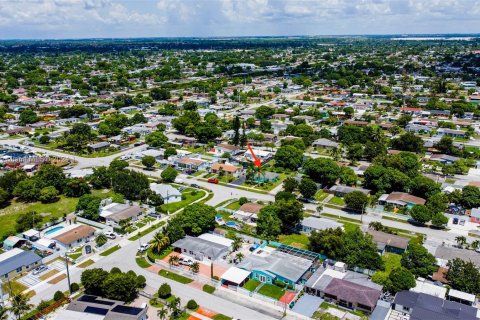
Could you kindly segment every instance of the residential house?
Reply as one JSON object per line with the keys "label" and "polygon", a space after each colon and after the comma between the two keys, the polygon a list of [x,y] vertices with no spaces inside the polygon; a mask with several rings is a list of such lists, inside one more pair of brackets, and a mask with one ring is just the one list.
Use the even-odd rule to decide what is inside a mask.
{"label": "residential house", "polygon": [[15,248],[19,248],[26,243],[26,239],[21,238],[16,236],[8,236],[3,242],[3,249],[9,251],[7,250],[11,250]]}
{"label": "residential house", "polygon": [[408,124],[405,128],[406,131],[411,132],[423,134],[429,134],[432,132],[432,128],[430,126],[417,124]]}
{"label": "residential house", "polygon": [[52,240],[55,240],[58,245],[66,249],[74,247],[83,243],[87,243],[89,241],[93,239],[96,230],[92,227],[87,225],[81,224],[75,224],[70,226],[63,228],[59,231],[52,233]]}
{"label": "residential house", "polygon": [[[263,150],[257,149],[253,149],[253,153],[254,152],[256,158],[261,160],[262,163],[265,163],[272,159],[274,155],[274,153],[270,151]],[[252,161],[254,160],[251,152],[249,151],[245,153],[244,156],[247,161]]]}
{"label": "residential house", "polygon": [[393,192],[389,194],[384,194],[380,197],[378,201],[379,205],[390,205],[394,207],[406,207],[410,208],[416,205],[424,205],[426,202],[426,200],[422,198],[411,195],[407,193],[399,192]]}
{"label": "residential house", "polygon": [[217,235],[209,234],[204,234],[197,237],[187,236],[177,241],[172,244],[176,252],[192,257],[200,261],[206,260],[210,261],[214,261],[225,258],[231,250],[232,240]]}
{"label": "residential house", "polygon": [[250,277],[252,279],[258,280],[262,282],[271,284],[277,281],[281,281],[288,285],[292,285],[301,284],[306,282],[313,269],[316,258],[308,259],[304,257],[290,254],[276,250],[269,251],[270,248],[266,247],[259,250],[258,249],[238,263],[237,267],[251,272]]}
{"label": "residential house", "polygon": [[381,231],[377,231],[372,229],[367,229],[366,233],[372,236],[373,240],[377,245],[378,250],[382,254],[386,252],[390,252],[398,254],[402,254],[407,248],[409,243],[409,239],[404,237],[387,233]]}
{"label": "residential house", "polygon": [[338,197],[342,197],[351,192],[355,191],[359,191],[363,193],[368,196],[370,194],[371,190],[358,187],[352,187],[344,185],[333,185],[328,191]]}
{"label": "residential house", "polygon": [[480,224],[480,208],[472,208],[470,214],[470,221],[474,223]]}
{"label": "residential house", "polygon": [[339,228],[343,229],[343,224],[337,222],[333,220],[321,217],[315,217],[311,216],[313,217],[308,217],[303,219],[300,223],[300,227],[301,231],[307,234],[311,234],[312,231],[320,231],[328,229],[334,229]]}
{"label": "residential house", "polygon": [[194,171],[207,170],[208,162],[204,160],[197,158],[181,157],[183,158],[176,158],[173,162],[173,163],[177,169],[184,170],[190,170]]}
{"label": "residential house", "polygon": [[440,137],[445,136],[447,136],[455,138],[465,138],[466,134],[466,132],[462,130],[458,130],[446,128],[439,128],[436,135]]}
{"label": "residential house", "polygon": [[347,271],[346,265],[342,262],[337,262],[332,266],[325,262],[315,272],[305,284],[305,293],[323,298],[325,301],[337,304],[342,307],[354,310],[360,310],[364,312],[370,313],[375,309],[377,302],[380,298],[382,291],[382,286],[374,283],[370,280],[368,275],[363,274],[350,271]]}
{"label": "residential house", "polygon": [[65,309],[62,309],[55,314],[53,320],[148,320],[147,307],[141,308],[143,307],[128,306],[120,301],[112,300],[90,295],[83,295],[75,300],[72,300]]}
{"label": "residential house", "polygon": [[90,151],[95,152],[96,152],[109,148],[111,144],[109,142],[103,141],[104,142],[100,142],[92,144],[87,145],[87,147]]}
{"label": "residential house", "polygon": [[107,225],[115,226],[119,225],[120,221],[125,220],[137,221],[144,213],[143,209],[139,206],[126,204],[116,203],[112,203],[105,206],[101,209],[100,217],[104,219]]}
{"label": "residential house", "polygon": [[0,254],[0,279],[11,279],[24,272],[27,272],[42,264],[42,258],[38,255],[32,251],[25,251],[18,248],[14,248],[6,252]]}
{"label": "residential house", "polygon": [[394,317],[398,315],[398,319],[422,320],[429,319],[454,320],[477,320],[477,309],[454,301],[450,301],[434,296],[428,294],[409,291],[402,291],[397,293],[392,304],[392,311],[389,319],[394,319]]}
{"label": "residential house", "polygon": [[226,272],[222,274],[221,279],[221,284],[224,286],[232,286],[237,287],[242,286],[248,281],[250,274],[250,272],[246,270],[238,268],[234,266],[229,268]]}
{"label": "residential house", "polygon": [[212,164],[211,168],[211,172],[215,174],[218,174],[223,171],[223,174],[229,176],[238,177],[242,169],[242,168],[226,163],[217,163],[219,162]]}
{"label": "residential house", "polygon": [[280,175],[278,173],[270,172],[265,172],[261,173],[256,173],[254,177],[254,181],[257,183],[272,183],[278,181]]}
{"label": "residential house", "polygon": [[235,156],[242,152],[242,149],[238,146],[227,144],[220,144],[215,147],[209,150],[211,151],[208,152],[212,153],[217,156],[221,156],[226,153],[230,154],[231,156]]}
{"label": "residential house", "polygon": [[445,165],[450,165],[459,160],[461,159],[458,157],[453,156],[444,154],[434,154],[429,157],[428,156],[428,160],[435,161],[439,162]]}
{"label": "residential house", "polygon": [[150,186],[150,190],[161,196],[164,201],[164,203],[172,203],[181,201],[181,193],[179,190],[168,184],[163,184],[151,183]]}
{"label": "residential house", "polygon": [[347,120],[342,124],[347,125],[351,125],[356,126],[365,127],[369,125],[369,122],[364,121],[352,120]]}
{"label": "residential house", "polygon": [[447,265],[448,261],[457,258],[461,259],[465,261],[470,261],[474,264],[480,269],[480,254],[473,250],[469,250],[461,248],[450,246],[441,246],[437,247],[435,251],[434,255],[437,261],[437,265],[444,267]]}
{"label": "residential house", "polygon": [[408,107],[402,107],[401,109],[400,107],[400,112],[403,113],[417,116],[421,115],[421,114],[423,110],[422,108]]}
{"label": "residential house", "polygon": [[257,203],[255,203],[249,202],[244,204],[231,216],[234,218],[240,221],[242,221],[249,224],[254,224],[258,218],[258,214],[260,210],[265,206]]}
{"label": "residential house", "polygon": [[315,148],[337,148],[339,145],[339,143],[323,138],[321,138],[314,141],[313,140],[312,146]]}

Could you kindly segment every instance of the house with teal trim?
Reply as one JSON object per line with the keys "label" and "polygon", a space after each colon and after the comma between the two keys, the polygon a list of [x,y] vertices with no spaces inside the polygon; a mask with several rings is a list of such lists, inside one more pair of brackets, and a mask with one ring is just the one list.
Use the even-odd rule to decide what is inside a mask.
{"label": "house with teal trim", "polygon": [[258,250],[247,257],[238,264],[237,267],[246,270],[250,272],[250,279],[258,280],[265,283],[272,284],[277,281],[281,281],[288,285],[302,284],[306,282],[311,274],[315,271],[314,259],[312,260],[278,251],[268,252],[265,247],[261,250]]}

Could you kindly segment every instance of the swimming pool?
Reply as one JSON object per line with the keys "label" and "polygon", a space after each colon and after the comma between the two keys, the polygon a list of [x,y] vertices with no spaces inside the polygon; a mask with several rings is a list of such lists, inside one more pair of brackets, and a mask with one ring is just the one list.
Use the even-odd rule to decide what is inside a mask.
{"label": "swimming pool", "polygon": [[237,228],[237,224],[234,222],[228,221],[230,222],[226,222],[226,226],[235,228],[236,226]]}
{"label": "swimming pool", "polygon": [[65,228],[62,226],[57,226],[53,228],[46,231],[45,230],[45,235],[47,235],[55,232],[59,230]]}

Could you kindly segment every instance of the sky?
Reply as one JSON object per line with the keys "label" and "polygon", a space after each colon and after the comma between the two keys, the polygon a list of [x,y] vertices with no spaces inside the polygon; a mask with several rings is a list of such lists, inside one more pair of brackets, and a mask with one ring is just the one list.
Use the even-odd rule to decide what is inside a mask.
{"label": "sky", "polygon": [[0,0],[0,39],[35,39],[145,37],[209,37],[254,36],[324,35],[391,34],[480,33],[480,0]]}

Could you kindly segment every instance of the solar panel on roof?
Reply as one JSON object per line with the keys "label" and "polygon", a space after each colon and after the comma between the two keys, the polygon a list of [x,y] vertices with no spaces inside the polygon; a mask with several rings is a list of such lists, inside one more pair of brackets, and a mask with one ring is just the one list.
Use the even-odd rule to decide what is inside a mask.
{"label": "solar panel on roof", "polygon": [[310,260],[315,260],[319,258],[320,256],[319,254],[306,250],[282,244],[277,249],[278,251],[292,255]]}
{"label": "solar panel on roof", "polygon": [[136,315],[140,313],[143,309],[141,308],[126,306],[121,305],[117,305],[110,311],[114,312],[132,315]]}
{"label": "solar panel on roof", "polygon": [[109,309],[94,307],[89,306],[85,308],[84,312],[87,313],[95,314],[100,315],[106,315],[108,313]]}

